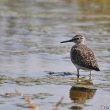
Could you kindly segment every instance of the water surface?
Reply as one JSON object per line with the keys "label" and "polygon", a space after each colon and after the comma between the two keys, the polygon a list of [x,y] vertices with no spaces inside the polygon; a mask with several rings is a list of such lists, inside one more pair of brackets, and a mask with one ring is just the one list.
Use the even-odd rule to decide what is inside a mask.
{"label": "water surface", "polygon": [[[15,89],[16,89],[30,96],[34,102],[40,105],[41,110],[47,109],[51,109],[54,104],[63,96],[64,96],[63,102],[59,110],[96,110],[100,110],[102,106],[110,106],[109,102],[110,102],[110,64],[110,11],[109,0],[92,0],[94,1],[86,0],[30,0],[0,0],[0,50],[0,107],[1,110],[5,110],[9,107],[12,110],[29,110],[25,102],[22,98],[15,95],[7,96],[6,93],[15,93]],[[86,36],[87,40],[87,45],[93,50],[95,54],[101,71],[97,72],[93,71],[92,74],[92,87],[96,87],[96,90],[90,88],[90,90],[84,90],[85,92],[79,89],[74,89],[79,92],[79,100],[75,101],[74,96],[77,96],[76,92],[72,88],[76,87],[76,69],[70,60],[69,52],[73,44],[60,44],[61,41],[66,40],[71,38],[77,34],[81,34]],[[84,81],[88,79],[88,72],[82,71],[81,72],[82,77],[84,77]],[[80,96],[83,94],[86,98]],[[89,98],[85,96],[88,94]],[[72,95],[69,94],[72,93]]]}

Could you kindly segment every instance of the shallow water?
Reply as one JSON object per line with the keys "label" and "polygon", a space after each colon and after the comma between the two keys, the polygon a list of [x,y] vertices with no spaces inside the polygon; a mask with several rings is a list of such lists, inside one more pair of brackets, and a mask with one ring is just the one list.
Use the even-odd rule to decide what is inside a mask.
{"label": "shallow water", "polygon": [[[60,106],[59,110],[100,110],[108,107],[110,109],[110,59],[110,5],[109,7],[110,1],[108,0],[70,0],[32,0],[0,0],[0,62],[1,60],[0,67],[0,110],[6,110],[8,107],[11,110],[29,110],[29,109],[25,101],[20,97],[15,94],[16,89],[21,92],[28,95],[32,98],[33,102],[39,104],[41,110],[51,110],[53,105],[64,95],[64,100]],[[92,83],[89,83],[89,87],[87,90],[83,90],[79,87],[87,86],[88,72],[82,71],[80,72],[83,79],[79,85],[76,84],[76,69],[70,60],[69,53],[70,49],[73,44],[71,43],[64,44],[60,44],[61,41],[69,39],[76,34],[81,34],[86,36],[87,40],[87,44],[94,52],[97,58],[98,63],[101,71],[97,72],[93,71],[92,74]],[[75,87],[78,86],[78,89]]]}

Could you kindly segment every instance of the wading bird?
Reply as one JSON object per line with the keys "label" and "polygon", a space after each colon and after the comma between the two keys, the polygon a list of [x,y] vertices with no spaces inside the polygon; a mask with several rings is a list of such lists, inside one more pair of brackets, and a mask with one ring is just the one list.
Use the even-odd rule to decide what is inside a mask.
{"label": "wading bird", "polygon": [[97,63],[96,59],[92,50],[86,46],[86,40],[84,36],[80,35],[76,35],[71,39],[66,41],[62,41],[61,43],[72,42],[76,43],[74,44],[76,45],[72,46],[70,54],[71,59],[72,63],[76,66],[77,70],[77,76],[79,79],[79,70],[81,69],[90,71],[90,75],[91,77],[91,72],[92,70],[99,71],[100,71],[100,70]]}

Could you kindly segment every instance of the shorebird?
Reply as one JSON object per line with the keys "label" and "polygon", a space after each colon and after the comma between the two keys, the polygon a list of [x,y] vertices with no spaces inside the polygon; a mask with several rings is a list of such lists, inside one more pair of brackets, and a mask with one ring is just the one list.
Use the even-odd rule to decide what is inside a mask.
{"label": "shorebird", "polygon": [[100,71],[100,70],[97,63],[95,56],[92,50],[86,46],[86,38],[84,36],[80,35],[75,35],[72,39],[65,41],[63,41],[60,43],[73,42],[76,44],[72,46],[70,53],[71,60],[74,65],[76,66],[77,70],[77,76],[79,79],[79,71],[80,69],[90,71],[90,75],[91,77],[91,72],[92,70],[99,71]]}

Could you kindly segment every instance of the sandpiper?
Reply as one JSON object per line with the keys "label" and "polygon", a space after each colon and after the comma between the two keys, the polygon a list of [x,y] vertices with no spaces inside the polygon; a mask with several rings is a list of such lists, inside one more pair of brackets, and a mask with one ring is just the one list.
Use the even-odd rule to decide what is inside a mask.
{"label": "sandpiper", "polygon": [[86,46],[86,40],[84,36],[80,35],[75,35],[72,39],[65,41],[64,41],[60,43],[73,42],[76,44],[73,46],[72,46],[70,54],[71,59],[72,63],[76,66],[77,70],[77,76],[79,79],[79,70],[81,69],[90,71],[90,75],[91,77],[91,72],[92,70],[99,71],[100,71],[100,70],[97,63],[96,59],[92,50]]}

